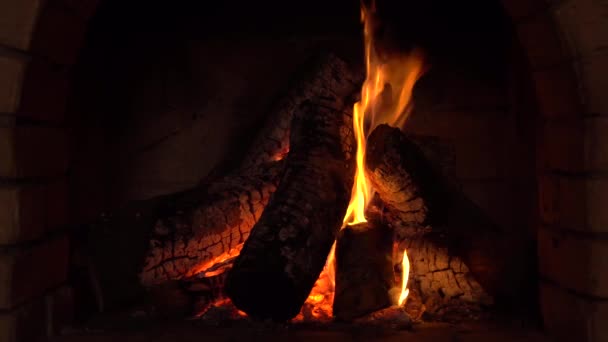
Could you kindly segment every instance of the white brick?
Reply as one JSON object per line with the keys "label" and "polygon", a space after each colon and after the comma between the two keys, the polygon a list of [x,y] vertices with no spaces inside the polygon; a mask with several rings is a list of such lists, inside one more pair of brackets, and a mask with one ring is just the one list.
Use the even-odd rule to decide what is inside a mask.
{"label": "white brick", "polygon": [[559,27],[566,39],[570,48],[575,56],[588,56],[594,54],[599,50],[608,46],[608,2],[599,0],[572,0],[568,1],[562,1],[554,8],[554,15]]}
{"label": "white brick", "polygon": [[0,55],[0,113],[12,113],[16,111],[19,101],[25,67],[25,61],[16,57],[4,55]]}
{"label": "white brick", "polygon": [[608,242],[582,237],[567,233],[554,231],[547,228],[541,228],[538,234],[539,268],[541,274],[558,283],[565,288],[598,297],[608,298],[608,273],[604,270],[608,269]]}
{"label": "white brick", "polygon": [[2,44],[24,50],[28,49],[35,26],[39,11],[45,1],[43,0],[4,0],[0,2],[0,44]]}

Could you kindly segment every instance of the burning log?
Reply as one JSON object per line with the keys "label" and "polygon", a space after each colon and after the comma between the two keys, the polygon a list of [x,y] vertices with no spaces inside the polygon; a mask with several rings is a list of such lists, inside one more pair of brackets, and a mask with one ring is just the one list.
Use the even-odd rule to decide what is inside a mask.
{"label": "burning log", "polygon": [[[422,259],[427,260],[432,254],[432,260],[444,260],[443,264],[455,274],[470,271],[476,281],[480,283],[485,291],[494,296],[501,296],[513,289],[511,275],[513,263],[509,261],[509,247],[511,237],[495,224],[459,190],[450,184],[427,160],[419,148],[398,129],[381,124],[369,135],[366,165],[368,175],[378,195],[393,217],[398,217],[401,222],[393,222],[395,226],[400,225],[410,226],[401,231],[400,240],[412,239],[414,259],[419,252]],[[478,290],[474,289],[466,298],[482,298]],[[461,259],[468,267],[456,266]],[[447,277],[444,282],[452,282]],[[453,292],[447,286],[448,292]],[[473,278],[466,278],[470,282]]]}
{"label": "burning log", "polygon": [[277,185],[284,162],[267,163],[256,169],[254,173],[226,177],[206,186],[202,185],[187,191],[133,203],[111,215],[107,215],[98,223],[91,227],[86,248],[100,307],[110,308],[115,304],[132,301],[144,294],[144,289],[169,281],[179,279],[203,271],[210,272],[216,268],[216,264],[237,254]]}
{"label": "burning log", "polygon": [[401,222],[415,223],[419,225],[430,224],[429,211],[440,206],[442,198],[440,188],[434,180],[435,171],[431,165],[413,142],[408,139],[400,130],[384,125],[379,125],[369,136],[365,163],[368,177],[381,201],[389,207]]}
{"label": "burning log", "polygon": [[170,205],[168,209],[157,218],[150,240],[150,246],[140,277],[141,283],[146,286],[160,283],[164,281],[190,276],[204,271],[225,259],[236,256],[254,224],[258,219],[276,188],[283,162],[274,162],[259,168],[250,174],[227,177],[210,185],[205,191],[196,192],[193,196],[183,196]]}
{"label": "burning log", "polygon": [[[216,269],[218,264],[230,264],[230,260],[238,254],[251,229],[260,216],[278,183],[284,163],[278,161],[289,149],[288,139],[293,111],[306,100],[342,96],[337,103],[352,93],[360,75],[350,72],[342,60],[331,54],[325,54],[308,64],[270,114],[268,123],[239,170],[233,175],[226,177],[209,177],[207,181],[190,190],[149,200],[132,203],[116,212],[105,216],[101,222],[93,225],[89,235],[87,248],[91,256],[90,265],[100,301],[108,304],[139,296],[143,286],[148,289],[170,288],[157,285],[191,277],[197,273],[212,276],[226,269]],[[111,244],[113,249],[106,248]]]}
{"label": "burning log", "polygon": [[189,208],[176,208],[175,215],[157,221],[145,267],[141,275],[141,280],[144,285],[156,284],[166,280],[190,276],[211,266],[221,258],[236,256],[254,224],[259,218],[277,184],[281,167],[275,161],[283,158],[289,149],[289,132],[294,111],[306,100],[323,98],[352,93],[358,82],[358,74],[351,71],[343,60],[332,54],[323,54],[314,58],[294,77],[294,81],[285,95],[281,97],[269,115],[268,122],[242,164],[239,175],[225,178],[211,184],[207,193],[201,198],[194,199],[195,204]]}
{"label": "burning log", "polygon": [[335,250],[335,292],[333,306],[333,314],[337,319],[348,321],[390,306],[394,300],[391,296],[392,290],[395,286],[395,278],[393,274],[392,259],[393,236],[392,232],[387,226],[374,222],[368,222],[346,227],[340,231]]}
{"label": "burning log", "polygon": [[352,129],[352,118],[347,114],[351,104],[342,101],[356,90],[354,86],[351,90],[322,102],[306,102],[295,113],[290,136],[290,152],[286,159],[286,166],[278,187],[262,216],[252,231],[228,276],[225,290],[237,308],[256,318],[269,318],[282,321],[291,319],[297,315],[322,270],[331,247],[341,226],[350,197],[354,177],[355,145]]}
{"label": "burning log", "polygon": [[345,62],[333,54],[329,53],[313,57],[302,69],[287,88],[286,94],[280,97],[279,101],[273,106],[269,114],[269,120],[261,131],[242,164],[242,169],[249,169],[263,162],[267,162],[279,159],[289,151],[289,141],[290,129],[294,112],[305,101],[323,98],[330,98],[338,94],[343,94],[350,91],[362,82],[362,73],[352,72]]}
{"label": "burning log", "polygon": [[468,268],[461,259],[448,253],[445,238],[436,234],[430,233],[415,239],[408,239],[396,246],[396,259],[401,259],[403,249],[407,251],[411,267],[409,284],[411,291],[416,292],[424,306],[424,312],[441,317],[444,311],[448,310],[455,311],[459,310],[465,311],[480,305],[490,305],[493,301],[473,277]]}

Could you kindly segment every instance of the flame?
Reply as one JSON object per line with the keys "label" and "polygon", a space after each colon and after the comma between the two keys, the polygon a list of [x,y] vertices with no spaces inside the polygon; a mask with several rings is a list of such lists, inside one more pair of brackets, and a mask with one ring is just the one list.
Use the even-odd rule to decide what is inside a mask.
{"label": "flame", "polygon": [[[343,223],[343,227],[366,222],[365,211],[373,195],[373,189],[365,172],[365,157],[367,137],[379,124],[386,124],[401,128],[405,123],[411,111],[411,104],[412,92],[416,82],[423,74],[424,61],[423,54],[418,49],[406,54],[395,54],[383,56],[379,56],[374,36],[378,21],[374,1],[368,8],[362,3],[361,10],[361,17],[364,27],[366,78],[361,89],[361,100],[354,105],[353,116],[353,127],[357,145],[355,179],[349,204]],[[335,243],[330,253],[325,267],[309,296],[304,307],[310,306],[314,307],[312,316],[316,318],[332,316],[332,310],[334,286],[334,255]],[[403,305],[409,293],[407,288],[410,266],[407,252],[404,251],[402,263],[403,269],[401,289],[398,299],[398,305]],[[295,320],[302,320],[304,316],[301,312]]]}
{"label": "flame", "polygon": [[351,225],[366,222],[365,210],[373,194],[373,189],[365,174],[365,165],[366,139],[370,132],[379,125],[384,123],[397,127],[402,127],[409,115],[412,91],[416,82],[423,73],[423,55],[418,49],[408,54],[386,56],[382,58],[377,54],[374,37],[374,26],[377,20],[375,16],[375,7],[373,3],[369,8],[362,6],[361,16],[364,26],[366,77],[361,93],[361,100],[354,105],[353,116],[353,127],[357,144],[355,183],[353,187],[351,200],[344,219],[344,225]]}
{"label": "flame", "polygon": [[190,277],[195,275],[199,275],[201,277],[208,277],[219,274],[225,271],[221,268],[216,269],[217,265],[218,265],[238,256],[243,246],[242,243],[228,251],[223,253],[216,257],[210,260],[205,261],[190,268],[190,269],[185,275],[185,277]]}
{"label": "flame", "polygon": [[405,303],[407,298],[409,294],[409,289],[407,288],[408,280],[409,280],[410,266],[409,257],[408,259],[407,251],[404,250],[404,254],[402,260],[402,279],[401,290],[399,298],[397,303],[400,307]]}
{"label": "flame", "polygon": [[[373,195],[373,190],[365,171],[365,157],[367,137],[379,124],[386,124],[401,128],[405,123],[411,111],[412,92],[416,81],[423,75],[424,59],[422,53],[418,50],[405,54],[378,55],[374,34],[377,22],[375,5],[372,1],[371,7],[361,6],[361,17],[364,27],[366,78],[361,89],[361,100],[353,106],[353,128],[357,146],[355,179],[349,204],[343,222],[343,227],[367,222],[365,211]],[[300,312],[293,321],[316,320],[331,320],[335,285],[335,242],[328,256],[326,264]],[[235,248],[211,260],[192,268],[188,275],[213,276],[225,270],[216,268],[214,266],[236,256],[241,252],[242,244]],[[402,281],[400,291],[397,302],[399,306],[404,304],[409,293],[407,286],[410,269],[410,265],[406,250],[404,252],[402,262]],[[213,306],[232,305],[228,300],[218,300]],[[272,158],[278,160],[282,159],[288,151],[282,151]],[[244,316],[245,313],[238,311],[237,315]]]}

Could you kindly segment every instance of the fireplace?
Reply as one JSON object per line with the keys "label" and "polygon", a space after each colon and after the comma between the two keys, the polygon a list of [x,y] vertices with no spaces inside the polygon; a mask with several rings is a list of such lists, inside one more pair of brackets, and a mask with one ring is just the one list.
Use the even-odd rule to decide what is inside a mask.
{"label": "fireplace", "polygon": [[[9,342],[46,339],[86,341],[99,330],[115,339],[157,335],[160,328],[191,339],[203,336],[221,339],[276,336],[280,338],[353,338],[353,333],[417,339],[503,339],[555,337],[559,340],[603,341],[608,336],[603,325],[608,296],[602,270],[606,259],[604,198],[606,159],[604,146],[606,33],[605,6],[591,1],[477,1],[458,5],[432,1],[380,1],[363,4],[364,25],[358,1],[246,4],[197,4],[164,1],[144,2],[52,0],[6,3],[0,14],[0,67],[2,71],[0,145],[0,223],[3,257],[1,336]],[[363,223],[348,216],[362,173],[370,189]],[[372,68],[365,57],[364,26],[373,36]],[[374,121],[367,114],[394,108],[399,118]],[[287,284],[279,271],[289,268],[299,281]],[[372,88],[378,74],[392,87]],[[292,252],[307,260],[306,267],[293,262]],[[373,67],[395,63],[393,71]],[[356,152],[366,151],[359,164]]]}

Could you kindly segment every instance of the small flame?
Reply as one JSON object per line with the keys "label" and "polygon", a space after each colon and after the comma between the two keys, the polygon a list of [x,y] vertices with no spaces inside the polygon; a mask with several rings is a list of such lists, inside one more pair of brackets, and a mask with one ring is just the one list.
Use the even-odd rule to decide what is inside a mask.
{"label": "small flame", "polygon": [[[357,145],[355,178],[350,202],[343,220],[343,227],[366,222],[365,211],[373,195],[373,189],[365,173],[365,157],[367,137],[372,130],[382,123],[402,128],[411,111],[411,104],[412,92],[416,82],[423,74],[424,61],[423,54],[418,49],[408,54],[381,56],[377,53],[374,37],[374,29],[378,22],[375,5],[373,1],[370,7],[361,4],[361,19],[364,25],[365,60],[366,66],[366,79],[362,87],[361,100],[354,105],[353,116],[353,127]],[[304,308],[313,307],[312,314],[313,318],[331,317],[335,280],[334,257],[335,243],[329,255],[324,269],[305,303]],[[407,285],[410,267],[407,252],[404,251],[402,263],[403,269],[401,289],[398,301],[399,306],[404,304],[409,292]],[[305,315],[301,312],[295,320],[303,320]]]}
{"label": "small flame", "polygon": [[195,275],[199,275],[203,277],[208,277],[219,274],[225,271],[221,268],[216,268],[221,264],[229,260],[238,256],[244,244],[240,244],[235,247],[226,252],[225,252],[214,258],[191,267],[189,271],[185,275],[185,277],[190,277]]}
{"label": "small flame", "polygon": [[401,290],[400,295],[398,301],[398,305],[401,306],[405,303],[409,294],[409,289],[407,288],[408,280],[409,280],[410,266],[409,257],[408,259],[407,251],[404,250],[404,254],[402,260],[402,279]]}

